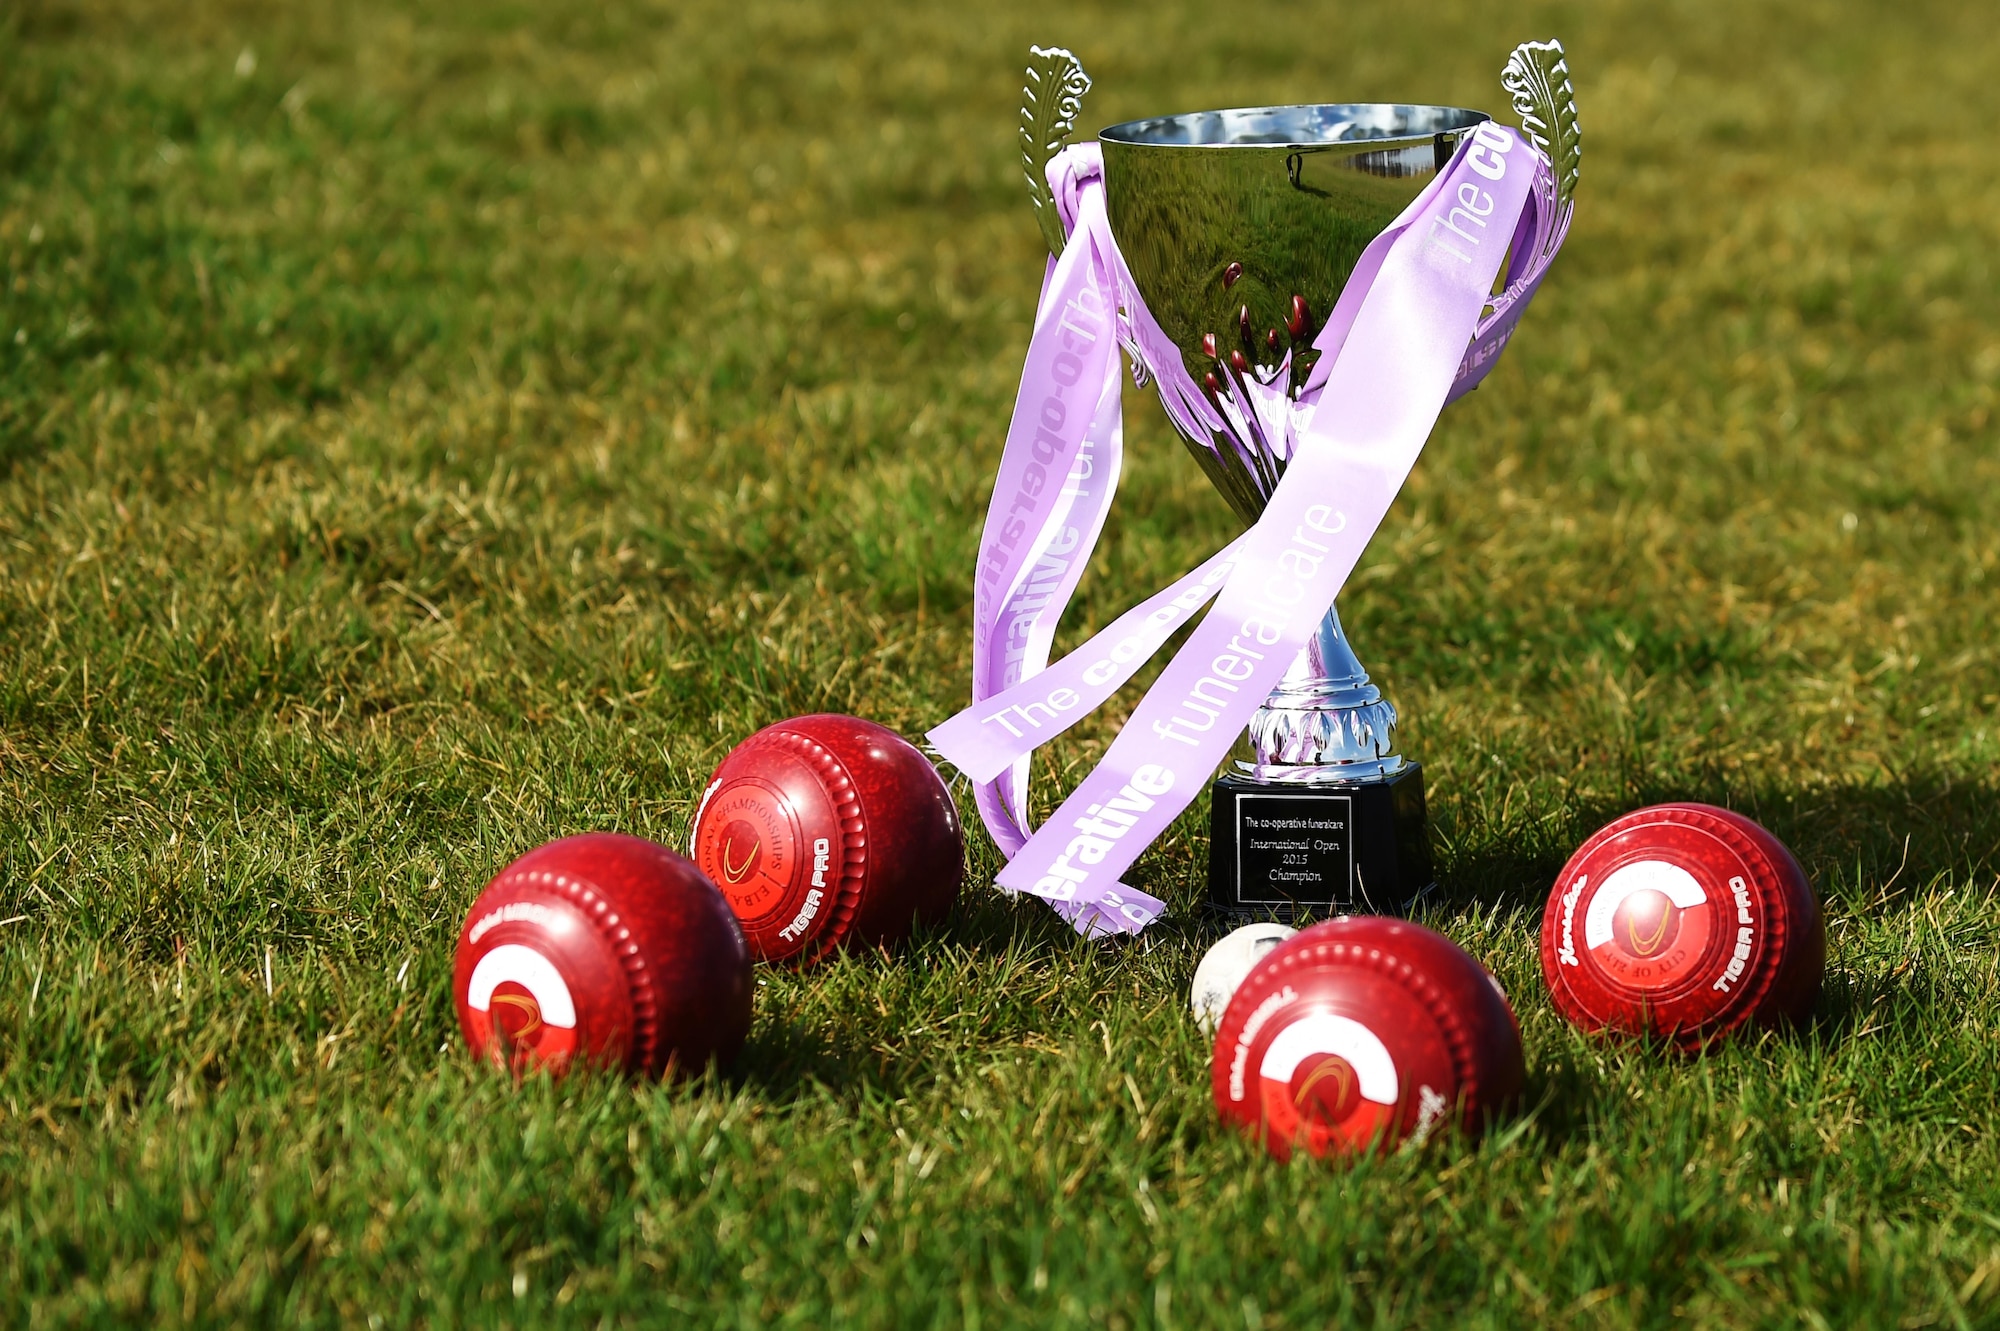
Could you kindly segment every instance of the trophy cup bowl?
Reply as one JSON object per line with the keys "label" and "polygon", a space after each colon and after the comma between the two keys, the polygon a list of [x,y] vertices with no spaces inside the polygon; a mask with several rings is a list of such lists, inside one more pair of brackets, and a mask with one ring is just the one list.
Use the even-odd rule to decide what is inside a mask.
{"label": "trophy cup bowl", "polygon": [[[1222,110],[1134,120],[1099,133],[1109,223],[1148,319],[1134,319],[1133,363],[1157,384],[1177,431],[1218,490],[1246,524],[1255,522],[1291,458],[1301,414],[1316,406],[1312,375],[1323,352],[1313,345],[1368,244],[1447,167],[1462,138],[1491,117],[1465,108],[1397,104],[1328,104]],[[1248,728],[1254,759],[1214,783],[1212,812],[1211,901],[1226,913],[1280,916],[1404,908],[1432,884],[1421,766],[1395,752],[1396,712],[1361,667],[1333,609]]]}

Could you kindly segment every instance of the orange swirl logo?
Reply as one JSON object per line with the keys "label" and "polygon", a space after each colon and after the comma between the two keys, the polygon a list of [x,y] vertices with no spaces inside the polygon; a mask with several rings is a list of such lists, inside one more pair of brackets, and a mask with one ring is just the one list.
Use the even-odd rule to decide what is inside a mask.
{"label": "orange swirl logo", "polygon": [[490,1014],[493,1042],[492,1051],[496,1061],[504,1066],[512,1066],[538,1047],[546,1027],[540,1004],[535,997],[517,982],[506,981],[496,988],[490,1000]]}
{"label": "orange swirl logo", "polygon": [[507,1009],[510,1014],[501,1016],[497,1023],[509,1037],[518,1040],[532,1035],[541,1029],[543,1022],[539,1006],[531,994],[496,993],[492,1001],[492,1007]]}
{"label": "orange swirl logo", "polygon": [[1306,1121],[1331,1125],[1343,1121],[1351,1114],[1359,1099],[1359,1086],[1357,1072],[1347,1060],[1337,1055],[1329,1055],[1302,1065],[1303,1076],[1295,1075],[1291,1087],[1295,1106]]}
{"label": "orange swirl logo", "polygon": [[1652,889],[1641,889],[1630,894],[1619,906],[1613,917],[1614,935],[1621,949],[1634,959],[1643,960],[1662,955],[1674,941],[1680,931],[1682,912],[1666,894]]}
{"label": "orange swirl logo", "polygon": [[1659,917],[1656,927],[1649,933],[1643,933],[1639,924],[1631,919],[1627,921],[1628,933],[1635,955],[1644,956],[1652,954],[1663,941],[1672,921],[1673,908],[1670,903]]}
{"label": "orange swirl logo", "polygon": [[730,823],[724,831],[719,849],[722,873],[727,885],[741,884],[753,871],[760,856],[761,843],[755,830],[745,821],[737,820]]}

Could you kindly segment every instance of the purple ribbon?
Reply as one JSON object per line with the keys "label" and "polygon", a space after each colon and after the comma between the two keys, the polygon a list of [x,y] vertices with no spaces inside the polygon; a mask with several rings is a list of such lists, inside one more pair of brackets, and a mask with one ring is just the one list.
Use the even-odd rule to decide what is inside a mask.
{"label": "purple ribbon", "polygon": [[[1568,222],[1555,208],[1547,160],[1515,133],[1487,123],[1467,137],[1445,172],[1367,247],[1314,345],[1323,354],[1299,402],[1211,400],[1170,378],[1160,384],[1170,418],[1201,438],[1213,413],[1253,413],[1281,424],[1287,412],[1303,411],[1298,430],[1265,430],[1265,438],[1296,436],[1295,450],[1259,522],[1190,573],[1125,614],[1053,667],[1047,661],[1055,627],[1090,557],[1115,492],[1122,456],[1117,347],[1121,341],[1151,365],[1177,365],[1169,342],[1143,307],[1110,233],[1096,145],[1072,146],[1050,164],[1049,179],[1071,239],[1050,264],[982,539],[975,583],[973,705],[928,733],[938,752],[973,778],[980,815],[1008,860],[997,885],[1045,898],[1083,933],[1139,932],[1164,906],[1118,878],[1200,792],[1258,706],[1304,647],[1394,499],[1447,401],[1478,384],[1506,344]],[[1029,754],[1103,703],[1212,597],[1217,602],[1136,709],[1099,763],[1042,828],[1030,834],[1026,806]],[[1491,295],[1507,253],[1516,255],[1502,295]]]}

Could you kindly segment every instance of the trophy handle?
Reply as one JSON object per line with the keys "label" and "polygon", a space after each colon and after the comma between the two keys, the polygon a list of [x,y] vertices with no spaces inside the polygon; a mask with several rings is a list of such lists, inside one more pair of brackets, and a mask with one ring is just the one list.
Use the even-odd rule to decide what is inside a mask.
{"label": "trophy handle", "polygon": [[1502,87],[1511,97],[1525,134],[1551,161],[1555,181],[1556,203],[1563,210],[1570,207],[1580,175],[1581,141],[1572,83],[1561,41],[1554,40],[1522,43],[1511,53],[1501,76]]}
{"label": "trophy handle", "polygon": [[1540,281],[1566,236],[1574,209],[1574,193],[1580,177],[1581,137],[1572,82],[1561,41],[1522,42],[1510,55],[1501,75],[1502,89],[1509,94],[1526,138],[1550,163],[1549,177],[1539,178],[1533,222],[1517,240],[1522,248],[1507,261],[1493,299],[1475,331],[1475,341],[1502,322],[1511,309]]}
{"label": "trophy handle", "polygon": [[1075,128],[1083,96],[1092,85],[1080,62],[1068,49],[1031,46],[1023,95],[1019,133],[1024,174],[1041,232],[1052,254],[1061,255],[1066,241],[1063,224],[1047,181],[1047,165],[1066,145]]}

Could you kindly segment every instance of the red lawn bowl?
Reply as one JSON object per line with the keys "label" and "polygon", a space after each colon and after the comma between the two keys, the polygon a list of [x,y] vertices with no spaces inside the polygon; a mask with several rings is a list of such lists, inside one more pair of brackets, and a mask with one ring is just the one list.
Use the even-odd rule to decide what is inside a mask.
{"label": "red lawn bowl", "polygon": [[1557,1009],[1582,1028],[1664,1038],[1691,1049],[1744,1027],[1770,1027],[1805,1020],[1817,999],[1824,970],[1824,927],[1817,899],[1802,870],[1785,846],[1753,820],[1724,809],[1692,802],[1643,807],[1612,822],[1583,843],[1560,873],[1545,909],[1541,937],[1542,970]]}
{"label": "red lawn bowl", "polygon": [[821,713],[780,722],[758,731],[731,751],[713,775],[694,821],[690,847],[695,861],[720,887],[741,922],[754,955],[765,961],[810,965],[842,946],[890,945],[907,937],[917,924],[934,925],[948,913],[961,887],[964,857],[960,819],[944,781],[923,754],[891,730],[863,718]]}
{"label": "red lawn bowl", "polygon": [[454,993],[462,1030],[473,1053],[521,1075],[539,1069],[559,1076],[580,1062],[651,1076],[698,1071],[712,1060],[730,1063],[746,1040],[752,1009],[751,959],[742,933],[722,894],[688,860],[653,842],[618,834],[585,834],[548,843],[508,865],[476,899],[461,930],[454,969]]}
{"label": "red lawn bowl", "polygon": [[1382,917],[1354,916],[1316,924],[1281,944],[1252,970],[1231,998],[1217,1033],[1211,1067],[1213,1099],[1223,1119],[1260,1138],[1272,1155],[1285,1160],[1295,1148],[1326,1158],[1386,1150],[1450,1126],[1474,1133],[1518,1098],[1525,1075],[1521,1042],[1512,1011],[1494,979],[1478,961],[1442,935],[1416,924]]}

